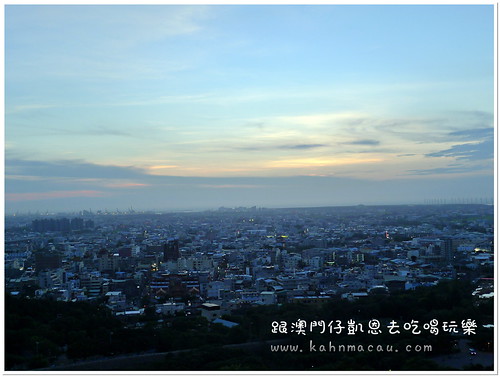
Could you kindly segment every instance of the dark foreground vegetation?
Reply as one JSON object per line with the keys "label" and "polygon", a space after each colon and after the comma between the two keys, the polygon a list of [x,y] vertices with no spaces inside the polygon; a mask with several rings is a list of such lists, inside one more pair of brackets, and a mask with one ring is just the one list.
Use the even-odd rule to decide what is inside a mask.
{"label": "dark foreground vegetation", "polygon": [[[457,354],[457,344],[461,341],[481,352],[493,352],[493,329],[482,326],[493,323],[493,299],[479,300],[472,296],[473,287],[470,283],[460,280],[443,282],[436,286],[388,295],[373,295],[354,302],[337,299],[321,304],[291,304],[242,308],[223,318],[239,324],[231,328],[211,323],[199,315],[167,317],[159,317],[151,310],[144,316],[125,321],[118,319],[105,306],[87,303],[70,303],[5,296],[5,357],[7,370],[27,370],[56,367],[94,358],[110,358],[126,354],[132,359],[146,352],[168,352],[156,362],[138,362],[132,366],[113,366],[114,370],[179,370],[192,371],[215,370],[288,370],[292,371],[335,370],[375,371],[380,370],[446,370],[432,360],[434,356]],[[341,320],[344,325],[351,319],[364,325],[364,332],[349,336],[345,328],[341,334],[308,330],[306,335],[289,332],[299,319],[307,322],[323,320],[327,322]],[[310,341],[317,346],[324,344],[360,346],[353,352],[310,352]],[[298,346],[303,352],[272,352],[269,341]],[[463,335],[461,320],[471,319],[476,322],[475,334]],[[382,325],[380,335],[367,334],[368,320],[377,319]],[[436,335],[424,330],[422,325],[434,319],[439,321],[441,331]],[[419,321],[421,333],[417,335],[403,330],[402,323]],[[458,335],[442,331],[441,323],[455,321],[458,326]],[[272,333],[274,321],[288,323],[288,333]],[[401,334],[389,334],[386,325],[393,320],[401,325]],[[370,345],[390,346],[393,351],[369,352],[366,347]],[[433,348],[425,352],[405,352],[407,346],[415,347],[429,345]],[[467,368],[480,370],[486,368],[471,362]],[[169,352],[177,350],[190,350],[185,352]],[[489,371],[494,366],[485,366]]]}

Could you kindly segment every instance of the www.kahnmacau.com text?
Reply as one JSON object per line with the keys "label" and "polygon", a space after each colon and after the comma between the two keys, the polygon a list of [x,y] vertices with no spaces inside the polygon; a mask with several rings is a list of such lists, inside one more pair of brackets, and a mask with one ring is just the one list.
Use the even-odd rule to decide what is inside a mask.
{"label": "www.kahnmacau.com text", "polygon": [[331,342],[318,344],[314,343],[310,340],[308,348],[304,349],[297,345],[284,345],[282,344],[270,346],[271,352],[315,352],[326,353],[371,352],[389,352],[387,353],[396,352],[432,352],[432,345],[407,345],[401,350],[391,345],[355,345],[335,344]]}

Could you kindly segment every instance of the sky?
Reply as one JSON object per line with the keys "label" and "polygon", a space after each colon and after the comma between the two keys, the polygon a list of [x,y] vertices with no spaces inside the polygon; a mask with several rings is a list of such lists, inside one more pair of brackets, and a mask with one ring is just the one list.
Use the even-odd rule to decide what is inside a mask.
{"label": "sky", "polygon": [[290,207],[371,204],[423,204],[433,200],[460,201],[494,197],[494,5],[241,5],[6,5],[5,13],[5,213],[33,211],[74,211],[86,209],[184,210],[239,206]]}

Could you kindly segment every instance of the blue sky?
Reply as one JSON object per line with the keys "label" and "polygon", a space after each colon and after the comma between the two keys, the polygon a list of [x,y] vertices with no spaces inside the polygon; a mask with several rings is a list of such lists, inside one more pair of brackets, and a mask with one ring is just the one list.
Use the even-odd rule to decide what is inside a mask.
{"label": "blue sky", "polygon": [[493,197],[494,109],[494,5],[235,5],[141,6],[7,5],[5,11],[5,147],[6,211],[49,210],[74,210],[88,208],[185,209],[243,205],[276,206],[419,203],[435,198]]}

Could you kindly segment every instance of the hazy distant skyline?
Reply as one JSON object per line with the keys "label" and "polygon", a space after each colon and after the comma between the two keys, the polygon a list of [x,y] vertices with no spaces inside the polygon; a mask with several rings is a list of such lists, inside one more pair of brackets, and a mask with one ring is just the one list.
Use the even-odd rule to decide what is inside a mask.
{"label": "hazy distant skyline", "polygon": [[5,14],[5,212],[89,209],[203,209],[224,206],[262,206],[266,207],[420,203],[434,199],[493,198],[494,183],[494,5],[116,5],[6,5]]}

